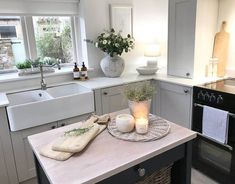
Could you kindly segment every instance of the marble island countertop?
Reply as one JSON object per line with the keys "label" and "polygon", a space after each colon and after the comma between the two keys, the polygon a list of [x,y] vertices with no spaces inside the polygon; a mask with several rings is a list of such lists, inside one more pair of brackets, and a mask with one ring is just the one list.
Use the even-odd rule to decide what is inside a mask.
{"label": "marble island countertop", "polygon": [[[116,174],[140,163],[154,157],[175,147],[185,143],[195,138],[196,137],[196,133],[190,130],[177,125],[173,123],[170,123],[171,127],[171,132],[165,137],[159,140],[151,142],[129,142],[120,140],[113,137],[106,130],[93,140],[91,144],[89,144],[85,151],[80,154],[73,155],[69,160],[62,162],[53,160],[42,156],[38,153],[42,147],[49,143],[62,134],[67,130],[69,130],[79,125],[79,123],[64,127],[56,129],[30,136],[28,138],[30,144],[36,157],[44,171],[47,177],[52,184],[60,184],[91,183],[95,183],[112,176]],[[113,117],[120,113],[129,112],[126,110],[110,114]]]}

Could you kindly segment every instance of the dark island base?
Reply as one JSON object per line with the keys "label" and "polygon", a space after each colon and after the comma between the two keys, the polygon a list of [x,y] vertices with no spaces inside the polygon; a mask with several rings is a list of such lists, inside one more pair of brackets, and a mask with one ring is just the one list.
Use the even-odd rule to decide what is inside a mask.
{"label": "dark island base", "polygon": [[[144,168],[146,172],[145,171],[145,176],[151,174],[155,171],[160,169],[173,163],[171,174],[171,178],[172,184],[190,184],[191,182],[191,172],[192,150],[192,141],[183,144],[163,153],[141,163],[124,171],[104,180],[99,182],[99,184],[132,184],[142,179],[144,177],[140,177],[138,171],[139,168]],[[35,158],[36,169],[37,171],[38,184],[50,184],[50,183],[48,179],[36,157]]]}

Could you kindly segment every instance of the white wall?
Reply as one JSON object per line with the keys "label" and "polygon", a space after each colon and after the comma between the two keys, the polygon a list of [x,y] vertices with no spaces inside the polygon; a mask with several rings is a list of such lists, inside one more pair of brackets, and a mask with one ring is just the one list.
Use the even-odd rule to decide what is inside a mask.
{"label": "white wall", "polygon": [[214,39],[217,29],[217,22],[219,6],[219,1],[217,0],[198,0],[197,3],[197,9],[196,24],[195,51],[194,72],[194,77],[203,76],[205,76],[206,72],[205,71],[206,65],[210,64],[209,63],[209,60],[212,56],[213,51]]}
{"label": "white wall", "polygon": [[218,21],[218,29],[219,31],[222,21],[227,21],[227,32],[230,33],[230,42],[229,46],[228,57],[227,70],[232,71],[231,75],[235,76],[235,0],[220,0],[220,5]]}
{"label": "white wall", "polygon": [[[122,56],[125,60],[126,65],[125,72],[134,72],[137,66],[145,65],[146,61],[143,55],[143,49],[144,43],[149,42],[157,42],[161,45],[162,49],[162,55],[159,59],[159,65],[166,69],[167,61],[167,55],[168,15],[168,0],[149,0],[145,1],[141,0],[81,0],[80,9],[82,20],[84,23],[84,28],[86,31],[86,38],[89,39],[95,40],[99,33],[100,33],[105,29],[109,28],[109,3],[124,4],[129,4],[133,5],[133,32],[136,42],[135,48],[132,52],[125,54],[125,52]],[[99,64],[101,59],[104,55],[100,50],[96,48],[92,45],[88,44],[87,47],[87,52],[89,67],[93,67],[98,70],[100,69]],[[85,49],[83,52],[86,53]],[[86,45],[85,43],[82,44]]]}

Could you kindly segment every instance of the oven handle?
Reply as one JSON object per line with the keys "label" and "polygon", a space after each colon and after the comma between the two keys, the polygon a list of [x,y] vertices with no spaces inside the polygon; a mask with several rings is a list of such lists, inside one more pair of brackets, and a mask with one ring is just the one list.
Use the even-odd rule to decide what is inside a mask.
{"label": "oven handle", "polygon": [[201,136],[214,142],[223,146],[227,148],[231,151],[233,150],[233,147],[227,144],[224,144],[209,137],[198,132],[196,133]]}
{"label": "oven handle", "polygon": [[[205,106],[197,103],[194,103],[194,106],[197,107],[202,107],[203,108]],[[228,115],[234,118],[235,118],[235,114],[233,113],[228,112]]]}

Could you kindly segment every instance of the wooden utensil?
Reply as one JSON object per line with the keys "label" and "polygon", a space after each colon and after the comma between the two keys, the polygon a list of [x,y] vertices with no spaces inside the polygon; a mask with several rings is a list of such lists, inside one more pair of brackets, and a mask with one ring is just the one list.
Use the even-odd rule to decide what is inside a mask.
{"label": "wooden utensil", "polygon": [[227,61],[228,50],[229,42],[229,37],[230,37],[229,33],[227,33],[225,29],[226,29],[226,21],[223,21],[222,23],[220,32],[216,33],[214,41],[213,56],[213,58],[218,58],[217,72],[217,76],[222,77],[225,75],[225,69]]}

